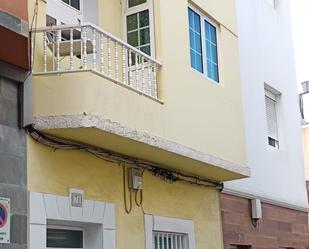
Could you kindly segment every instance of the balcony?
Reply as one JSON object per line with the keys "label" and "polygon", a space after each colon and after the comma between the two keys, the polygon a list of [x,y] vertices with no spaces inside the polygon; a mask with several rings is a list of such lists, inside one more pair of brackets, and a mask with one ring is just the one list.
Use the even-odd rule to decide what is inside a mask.
{"label": "balcony", "polygon": [[[172,40],[164,38],[165,50],[160,52],[165,62],[163,67],[160,62],[93,24],[87,23],[81,25],[67,25],[38,28],[32,32],[33,94],[34,123],[36,128],[50,134],[106,149],[132,157],[142,159],[169,169],[216,181],[234,180],[248,176],[250,171],[245,164],[244,134],[242,120],[242,108],[239,96],[240,88],[237,74],[233,71],[227,70],[227,78],[231,78],[232,83],[223,88],[212,85],[190,69],[188,57],[188,41],[184,38],[185,43],[179,43],[180,48],[166,42]],[[237,57],[224,52],[227,64],[235,66]],[[237,49],[237,42],[228,36],[224,42]],[[205,99],[214,104],[205,106]],[[161,48],[161,40],[156,41]],[[188,83],[192,83],[193,87],[188,87]]]}
{"label": "balcony", "polygon": [[[157,72],[158,68],[161,67],[161,63],[144,53],[107,32],[94,25],[89,23],[81,25],[71,25],[53,26],[36,29],[32,34],[32,60],[34,65],[42,63],[42,66],[34,67],[33,75],[60,74],[78,72],[91,72],[112,82],[129,89],[154,100],[158,101]],[[35,51],[34,44],[37,42],[43,44],[42,51],[37,53],[42,55],[42,59],[34,55]]]}

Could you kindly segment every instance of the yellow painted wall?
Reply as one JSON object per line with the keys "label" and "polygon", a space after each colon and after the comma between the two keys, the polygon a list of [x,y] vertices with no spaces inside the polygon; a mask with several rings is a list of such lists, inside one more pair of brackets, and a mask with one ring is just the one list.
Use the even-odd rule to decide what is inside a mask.
{"label": "yellow painted wall", "polygon": [[[159,97],[164,101],[163,105],[136,94],[129,90],[115,85],[92,73],[48,76],[44,77],[38,76],[34,77],[34,116],[70,115],[80,115],[84,113],[95,115],[120,123],[132,129],[140,130],[195,149],[242,165],[246,163],[243,113],[240,81],[237,32],[236,27],[236,17],[234,0],[195,0],[191,2],[218,24],[218,36],[221,84],[213,83],[204,76],[193,70],[190,65],[188,19],[187,9],[189,4],[187,0],[154,0],[155,26],[157,59],[162,60],[163,66],[159,71]],[[100,0],[100,25],[118,36],[123,36],[122,24],[123,23],[121,0]],[[38,37],[35,68],[42,68],[42,41]],[[40,10],[39,26],[43,26],[44,2],[40,1]],[[29,9],[31,10],[35,0],[29,0]]]}
{"label": "yellow painted wall", "polygon": [[[85,190],[85,198],[104,201],[111,202],[116,204],[116,237],[117,249],[144,249],[144,232],[143,213],[141,209],[135,206],[131,214],[126,214],[124,208],[123,193],[122,168],[115,164],[106,162],[86,153],[78,151],[56,151],[35,142],[29,136],[27,141],[28,149],[28,154],[27,158],[28,168],[28,185],[29,191],[48,193],[59,195],[68,195],[68,188],[76,188]],[[198,187],[181,183],[173,184],[167,183],[153,176],[149,173],[145,173],[143,181],[144,191],[144,209],[145,213],[162,216],[173,217],[193,220],[195,225],[196,249],[223,249],[222,240],[221,221],[219,203],[219,192],[212,188]]]}

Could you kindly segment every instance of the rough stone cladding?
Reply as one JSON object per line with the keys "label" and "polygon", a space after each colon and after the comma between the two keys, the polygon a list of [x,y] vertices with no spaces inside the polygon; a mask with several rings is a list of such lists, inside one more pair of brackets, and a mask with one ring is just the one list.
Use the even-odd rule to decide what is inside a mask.
{"label": "rough stone cladding", "polygon": [[18,128],[18,83],[0,76],[0,196],[12,199],[11,200],[11,244],[1,244],[0,249],[27,249],[27,192],[26,157],[26,144],[24,131]]}
{"label": "rough stone cladding", "polygon": [[250,200],[226,194],[221,194],[221,208],[224,242],[224,249],[230,249],[230,245],[246,245],[253,249],[276,249],[280,248],[295,249],[309,249],[308,216],[306,212],[294,210],[273,205],[262,203],[263,218],[258,223],[257,227],[255,229],[251,221],[251,207]]}

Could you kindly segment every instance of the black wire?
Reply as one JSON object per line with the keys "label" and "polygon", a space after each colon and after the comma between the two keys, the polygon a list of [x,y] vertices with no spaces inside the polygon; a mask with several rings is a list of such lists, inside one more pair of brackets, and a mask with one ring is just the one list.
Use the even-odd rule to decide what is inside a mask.
{"label": "black wire", "polygon": [[164,169],[156,165],[152,164],[148,162],[138,160],[138,159],[129,157],[110,151],[71,141],[60,138],[54,136],[48,135],[36,130],[33,126],[34,125],[30,125],[25,128],[27,132],[34,140],[47,146],[51,147],[55,149],[72,150],[79,150],[87,152],[92,154],[101,159],[105,160],[109,162],[118,163],[126,163],[131,164],[138,167],[151,172],[162,180],[166,181],[170,183],[179,182],[183,182],[198,186],[209,187],[214,187],[221,191],[222,191],[223,187],[222,183],[200,178],[195,176],[191,176],[183,173],[176,172],[172,170]]}

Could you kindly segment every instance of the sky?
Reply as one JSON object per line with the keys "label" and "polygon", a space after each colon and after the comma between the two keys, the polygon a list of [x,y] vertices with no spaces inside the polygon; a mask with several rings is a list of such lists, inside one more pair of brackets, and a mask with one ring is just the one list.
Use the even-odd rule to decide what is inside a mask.
{"label": "sky", "polygon": [[[309,81],[309,0],[289,0],[291,7],[291,17],[293,37],[294,48],[296,69],[297,78],[299,91],[301,91],[301,83],[305,81]],[[288,1],[286,0],[276,0],[279,1]]]}

